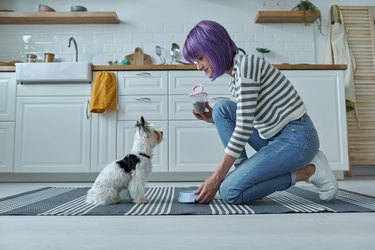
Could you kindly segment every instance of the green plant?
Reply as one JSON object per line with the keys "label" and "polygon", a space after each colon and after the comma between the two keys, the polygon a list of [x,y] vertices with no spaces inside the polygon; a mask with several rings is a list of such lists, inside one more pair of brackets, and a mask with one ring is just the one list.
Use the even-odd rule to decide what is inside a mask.
{"label": "green plant", "polygon": [[266,48],[256,48],[257,51],[262,54],[263,59],[264,57],[265,54],[270,52],[270,50]]}
{"label": "green plant", "polygon": [[[310,11],[313,13],[319,11],[319,9],[312,3],[308,0],[301,0],[300,3],[295,6],[292,10],[300,11],[304,11],[304,20],[305,24],[307,24],[306,17],[306,11]],[[317,21],[318,29],[319,34],[322,34],[322,23],[321,16],[319,16]]]}

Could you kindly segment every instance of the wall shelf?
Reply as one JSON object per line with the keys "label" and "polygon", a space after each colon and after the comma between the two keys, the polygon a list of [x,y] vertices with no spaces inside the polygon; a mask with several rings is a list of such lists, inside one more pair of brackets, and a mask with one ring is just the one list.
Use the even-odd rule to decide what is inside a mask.
{"label": "wall shelf", "polygon": [[0,12],[0,25],[21,24],[116,24],[120,23],[120,21],[116,13],[117,12]]}
{"label": "wall shelf", "polygon": [[255,19],[256,24],[257,23],[312,23],[316,21],[321,15],[320,11],[265,11],[258,11],[258,13]]}

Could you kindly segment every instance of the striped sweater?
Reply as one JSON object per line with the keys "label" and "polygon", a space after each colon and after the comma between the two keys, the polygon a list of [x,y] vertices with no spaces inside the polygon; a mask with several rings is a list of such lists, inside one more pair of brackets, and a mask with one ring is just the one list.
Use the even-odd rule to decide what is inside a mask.
{"label": "striped sweater", "polygon": [[262,59],[253,55],[241,55],[237,54],[234,59],[234,65],[229,85],[230,90],[237,103],[236,122],[236,126],[229,142],[225,150],[226,153],[236,158],[240,155],[253,131],[255,127],[262,138],[267,139],[272,137],[276,134],[289,122],[299,118],[305,114],[307,110],[301,98],[289,80],[277,69]]}

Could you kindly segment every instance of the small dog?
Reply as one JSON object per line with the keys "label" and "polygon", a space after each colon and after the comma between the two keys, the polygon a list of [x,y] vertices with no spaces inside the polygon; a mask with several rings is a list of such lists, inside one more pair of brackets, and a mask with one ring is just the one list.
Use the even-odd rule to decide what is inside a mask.
{"label": "small dog", "polygon": [[149,201],[145,196],[145,185],[148,177],[152,170],[152,165],[151,160],[153,148],[159,144],[160,144],[163,139],[163,132],[155,130],[142,116],[135,126],[134,142],[130,153],[128,154],[121,160],[116,161],[106,166],[97,177],[92,187],[87,193],[86,203],[107,204],[119,203],[121,200],[120,193],[123,189],[127,188],[128,191],[133,203],[142,204],[148,203]]}

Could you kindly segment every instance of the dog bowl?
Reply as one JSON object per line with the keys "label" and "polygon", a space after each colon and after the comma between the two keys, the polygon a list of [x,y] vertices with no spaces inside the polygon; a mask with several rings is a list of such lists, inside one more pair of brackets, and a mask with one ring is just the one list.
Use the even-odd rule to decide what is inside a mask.
{"label": "dog bowl", "polygon": [[187,190],[189,191],[184,191],[180,192],[178,199],[178,202],[183,203],[195,203],[198,196],[195,192],[197,190]]}
{"label": "dog bowl", "polygon": [[71,6],[71,12],[86,12],[87,10],[87,8],[83,6],[77,5],[73,5],[75,6]]}

